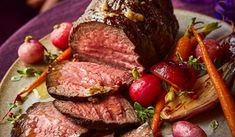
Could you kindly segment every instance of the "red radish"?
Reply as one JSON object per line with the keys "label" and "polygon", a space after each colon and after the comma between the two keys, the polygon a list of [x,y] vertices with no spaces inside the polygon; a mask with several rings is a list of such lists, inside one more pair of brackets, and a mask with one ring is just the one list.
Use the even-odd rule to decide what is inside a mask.
{"label": "red radish", "polygon": [[175,123],[174,123],[172,127],[173,137],[207,137],[206,133],[198,126],[186,121],[179,121]]}
{"label": "red radish", "polygon": [[185,90],[189,89],[187,90],[191,89],[196,81],[196,71],[186,64],[182,63],[178,63],[171,61],[163,61],[151,67],[150,71],[155,75],[161,79],[167,82],[171,85],[177,89]]}
{"label": "red radish", "polygon": [[54,29],[50,35],[50,39],[53,45],[59,49],[60,49],[64,50],[68,48],[68,42],[70,31],[72,27],[72,23],[68,22],[64,22],[62,23],[54,26]]}
{"label": "red radish", "polygon": [[[203,41],[207,49],[208,53],[210,57],[213,62],[218,61],[222,63],[224,59],[225,60],[227,56],[228,53],[229,55],[229,47],[227,46],[220,46],[216,40],[214,39],[207,39]],[[195,54],[198,59],[202,62],[202,57],[200,49],[200,47],[198,44],[195,50]]]}
{"label": "red radish", "polygon": [[18,52],[19,59],[23,62],[27,64],[32,64],[37,63],[43,60],[44,56],[44,48],[42,44],[37,40],[33,40],[32,36],[29,36],[25,37],[25,40],[23,44],[19,47]]}
{"label": "red radish", "polygon": [[129,89],[129,94],[132,100],[137,102],[141,104],[141,105],[145,107],[149,106],[155,102],[157,97],[159,94],[161,90],[161,84],[159,79],[153,75],[144,75],[139,79],[138,79],[132,83]]}

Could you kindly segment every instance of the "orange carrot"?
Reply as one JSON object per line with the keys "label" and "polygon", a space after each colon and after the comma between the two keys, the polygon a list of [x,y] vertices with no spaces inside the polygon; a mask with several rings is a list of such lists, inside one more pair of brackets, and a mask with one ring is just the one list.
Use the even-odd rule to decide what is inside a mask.
{"label": "orange carrot", "polygon": [[[182,61],[187,61],[193,49],[195,49],[198,43],[194,36],[190,33],[190,29],[192,25],[193,26],[198,23],[194,17],[188,28],[185,32],[184,34],[178,41],[175,48],[172,53],[169,57],[169,59],[170,59],[177,62]],[[217,22],[213,22],[213,23],[208,24],[204,26],[200,29],[200,34],[203,39],[210,33],[214,30],[219,28],[220,27],[218,23]],[[179,55],[180,56],[182,60],[179,59]]]}
{"label": "orange carrot", "polygon": [[72,49],[70,47],[68,48],[61,54],[57,57],[55,61],[57,62],[58,60],[58,62],[69,59],[71,57],[72,53]]}
{"label": "orange carrot", "polygon": [[164,108],[165,102],[165,98],[166,92],[164,89],[159,96],[157,100],[156,106],[155,107],[154,114],[151,126],[153,134],[156,135],[157,135],[158,131],[158,127],[161,120],[160,117],[161,110]]}
{"label": "orange carrot", "polygon": [[[171,55],[170,59],[177,62],[182,61],[183,61],[187,60],[191,52],[192,46],[190,38],[188,36],[184,36],[180,38],[177,43],[176,47],[173,52],[172,57]],[[179,60],[179,55],[182,59],[183,60]]]}
{"label": "orange carrot", "polygon": [[[13,103],[16,104],[17,101],[21,101],[22,99],[21,100],[21,95],[28,93],[29,93],[35,88],[41,84],[45,79],[48,72],[48,66],[39,77],[30,85],[25,89],[23,90],[19,93],[17,95]],[[67,49],[61,54],[56,58],[54,62],[57,62],[65,60],[70,58],[72,54],[72,50],[73,49],[69,48]],[[10,113],[11,109],[4,115],[5,116],[1,119],[4,120],[6,116]]]}
{"label": "orange carrot", "polygon": [[233,99],[233,98],[229,92],[230,92],[226,86],[225,84],[213,63],[212,62],[209,56],[206,48],[200,36],[197,32],[193,26],[192,29],[193,33],[199,44],[201,51],[203,60],[207,69],[209,75],[216,90],[216,92],[220,101],[225,117],[226,118],[231,131],[233,136],[235,137],[235,103]]}

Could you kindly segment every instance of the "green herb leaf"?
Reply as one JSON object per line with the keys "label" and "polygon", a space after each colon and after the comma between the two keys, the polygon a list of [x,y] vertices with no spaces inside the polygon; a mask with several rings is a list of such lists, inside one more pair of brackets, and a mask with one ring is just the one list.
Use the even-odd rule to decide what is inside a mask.
{"label": "green herb leaf", "polygon": [[40,70],[41,71],[34,72],[34,76],[38,77],[44,72]]}
{"label": "green herb leaf", "polygon": [[[13,113],[11,112],[8,116],[7,121],[11,123],[11,124],[15,124],[15,123],[19,118],[21,115],[23,111],[21,108],[18,108],[17,112],[16,110],[15,113]],[[10,103],[7,105],[11,108],[9,109],[14,109],[18,107],[17,105],[13,103]]]}
{"label": "green herb leaf", "polygon": [[147,108],[142,107],[138,102],[135,102],[134,104],[134,108],[139,118],[143,123],[147,121],[151,118],[153,117],[154,113],[154,107],[150,106]]}
{"label": "green herb leaf", "polygon": [[195,70],[205,70],[205,64],[201,63],[200,63],[198,59],[193,57],[194,56],[190,56],[187,62],[187,64],[192,66]]}
{"label": "green herb leaf", "polygon": [[144,110],[143,109],[141,105],[137,102],[135,102],[134,105],[134,109],[140,111]]}
{"label": "green herb leaf", "polygon": [[11,76],[11,81],[17,81],[21,80],[22,76],[20,75],[16,75],[12,77]]}
{"label": "green herb leaf", "polygon": [[53,62],[58,56],[57,54],[53,54],[47,50],[45,50],[46,52],[44,60],[45,63],[49,64]]}
{"label": "green herb leaf", "polygon": [[17,107],[17,105],[13,103],[9,103],[8,105],[9,109],[13,109]]}
{"label": "green herb leaf", "polygon": [[35,75],[33,74],[37,71],[35,69],[31,68],[25,68],[24,71],[26,76],[30,76]]}
{"label": "green herb leaf", "polygon": [[187,92],[185,91],[178,91],[176,94],[178,97],[187,95]]}
{"label": "green herb leaf", "polygon": [[218,128],[219,124],[217,120],[212,120],[209,125],[209,127],[213,129],[214,130]]}
{"label": "green herb leaf", "polygon": [[135,81],[136,80],[140,78],[140,77],[139,73],[136,67],[132,69],[132,75]]}
{"label": "green herb leaf", "polygon": [[171,86],[171,85],[164,81],[162,82],[162,86],[166,91],[170,91],[169,90]]}
{"label": "green herb leaf", "polygon": [[25,75],[25,74],[24,70],[17,70],[17,73],[21,75]]}
{"label": "green herb leaf", "polygon": [[20,74],[21,77],[27,77],[36,76],[40,76],[41,75],[43,71],[41,70],[37,70],[33,68],[25,68],[22,70],[17,70],[17,73]]}

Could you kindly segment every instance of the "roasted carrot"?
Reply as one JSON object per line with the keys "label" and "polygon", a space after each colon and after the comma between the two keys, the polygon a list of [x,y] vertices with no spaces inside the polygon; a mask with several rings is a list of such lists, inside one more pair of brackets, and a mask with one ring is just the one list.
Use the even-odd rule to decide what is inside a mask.
{"label": "roasted carrot", "polygon": [[[29,93],[35,88],[41,84],[45,79],[48,72],[48,66],[39,77],[30,85],[25,89],[21,91],[21,92],[17,94],[16,98],[15,98],[13,103],[16,104],[17,101],[21,101],[22,100],[21,97],[23,94]],[[70,58],[72,54],[72,50],[73,49],[69,48],[67,49],[54,60],[54,62],[57,62],[65,60]],[[7,115],[11,112],[11,108],[4,116],[2,119],[3,121]]]}
{"label": "roasted carrot", "polygon": [[[199,22],[196,22],[196,18],[193,18],[191,23],[190,24],[188,28],[185,32],[183,36],[179,39],[171,55],[169,56],[171,60],[178,62],[183,61],[187,61],[193,49],[195,49],[198,43],[194,36],[191,34],[190,30],[191,26],[193,26]],[[208,24],[204,26],[200,29],[200,34],[203,39],[210,33],[216,29],[218,29],[220,27],[218,23],[217,22],[213,22],[213,23]],[[179,58],[180,55],[180,60]]]}
{"label": "roasted carrot", "polygon": [[[31,91],[39,85],[44,81],[48,72],[48,66],[39,77],[29,86],[25,89],[19,93],[17,95],[16,99],[14,101],[15,104],[17,101],[17,99],[19,99],[21,95],[26,94],[24,93],[29,93]],[[57,62],[65,60],[70,58],[72,53],[72,52],[71,48],[69,48],[67,49],[54,60],[54,62]]]}
{"label": "roasted carrot", "polygon": [[157,135],[158,131],[159,124],[161,119],[160,118],[160,114],[163,108],[164,108],[165,102],[165,98],[166,92],[164,89],[159,96],[157,100],[156,106],[155,107],[154,114],[151,126],[153,134],[156,135]]}
{"label": "roasted carrot", "polygon": [[58,61],[59,62],[70,58],[72,54],[72,49],[70,47],[68,48],[61,54],[57,57],[55,61],[57,62]]}
{"label": "roasted carrot", "polygon": [[203,60],[207,69],[207,71],[209,75],[216,90],[216,92],[220,101],[221,106],[228,124],[233,136],[235,137],[235,103],[233,99],[233,98],[229,92],[230,92],[226,86],[224,82],[221,77],[216,68],[212,62],[209,56],[206,48],[203,42],[201,37],[195,29],[193,26],[192,29],[193,33],[199,44],[201,51]]}
{"label": "roasted carrot", "polygon": [[[186,36],[184,36],[180,38],[177,43],[176,47],[173,52],[172,57],[171,55],[170,59],[177,62],[182,61],[184,61],[188,59],[192,46],[190,38]],[[182,57],[181,58],[181,59],[178,58]]]}

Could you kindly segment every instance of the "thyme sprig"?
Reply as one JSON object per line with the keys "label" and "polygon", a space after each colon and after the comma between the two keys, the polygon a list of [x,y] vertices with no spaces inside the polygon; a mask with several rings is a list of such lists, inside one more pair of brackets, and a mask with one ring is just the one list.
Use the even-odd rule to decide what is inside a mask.
{"label": "thyme sprig", "polygon": [[14,113],[11,111],[8,115],[7,121],[12,124],[16,124],[14,123],[19,119],[22,114],[23,111],[22,108],[21,108],[17,105],[13,103],[9,103],[8,106],[10,110],[14,110]]}
{"label": "thyme sprig", "polygon": [[140,104],[137,102],[134,103],[134,108],[137,114],[137,115],[141,121],[142,122],[144,123],[145,122],[152,118],[154,114],[154,107],[150,106],[146,108],[142,107],[141,104]]}
{"label": "thyme sprig", "polygon": [[198,59],[193,57],[192,55],[191,55],[188,60],[187,63],[188,64],[192,66],[195,70],[206,70],[205,64],[204,63],[200,63]]}

